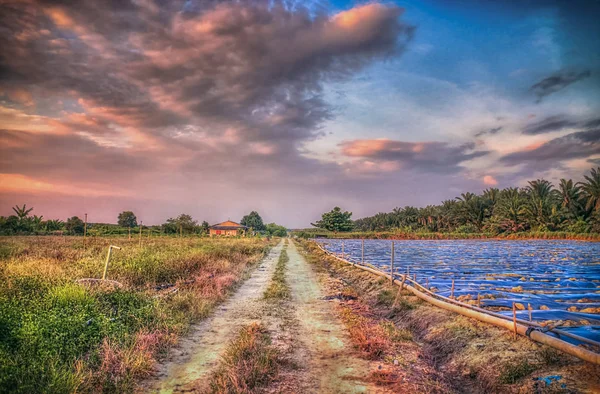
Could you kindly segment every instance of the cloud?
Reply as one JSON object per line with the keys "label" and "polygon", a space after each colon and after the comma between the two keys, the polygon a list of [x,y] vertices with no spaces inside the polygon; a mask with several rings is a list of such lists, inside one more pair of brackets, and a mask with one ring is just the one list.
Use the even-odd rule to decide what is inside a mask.
{"label": "cloud", "polygon": [[[10,99],[11,108],[0,107],[0,119],[8,120],[0,131],[0,173],[9,174],[20,183],[19,189],[0,188],[3,200],[10,195],[27,196],[26,182],[39,185],[44,193],[65,196],[61,190],[89,190],[135,190],[135,198],[170,198],[183,208],[187,197],[196,211],[200,205],[216,212],[212,200],[224,203],[221,194],[254,196],[254,202],[262,201],[266,190],[278,190],[277,195],[313,194],[316,189],[347,181],[340,166],[302,156],[302,145],[321,136],[322,123],[335,117],[333,108],[323,95],[324,84],[347,80],[372,63],[402,54],[412,37],[413,28],[402,21],[402,9],[392,4],[369,3],[330,15],[298,6],[287,8],[283,2],[204,1],[194,5],[181,1],[160,2],[146,1],[100,2],[89,0],[77,2],[54,0],[0,3],[0,91]],[[246,206],[249,202],[235,201],[226,208]],[[159,206],[156,216],[164,215],[167,207]]]}
{"label": "cloud", "polygon": [[486,135],[492,135],[496,134],[502,130],[503,128],[502,126],[498,126],[500,127],[491,128],[477,132],[475,135],[475,137],[480,137]]}
{"label": "cloud", "polygon": [[534,135],[558,131],[576,126],[578,122],[574,122],[562,116],[554,115],[555,116],[550,116],[538,122],[533,123],[526,126],[523,130],[523,134]]}
{"label": "cloud", "polygon": [[543,98],[551,94],[555,93],[580,80],[587,78],[591,76],[591,70],[576,71],[562,70],[548,77],[547,77],[533,85],[530,89],[537,97],[537,103],[541,102]]}
{"label": "cloud", "polygon": [[387,139],[376,139],[374,140],[355,140],[342,142],[340,146],[342,154],[349,158],[359,159],[359,163],[366,164],[375,167],[374,163],[385,164],[385,168],[393,168],[391,163],[395,163],[396,168],[411,169],[442,173],[459,172],[462,168],[460,163],[488,154],[488,151],[474,151],[475,145],[471,143],[454,146],[444,142],[424,142],[418,143],[399,141]]}
{"label": "cloud", "polygon": [[548,166],[558,166],[562,162],[567,160],[585,158],[600,154],[600,129],[590,129],[592,130],[581,131],[573,133],[547,141],[504,156],[500,160],[506,164],[512,164],[512,165],[524,163],[529,167],[537,170],[544,169],[548,169]]}
{"label": "cloud", "polygon": [[483,183],[486,185],[492,186],[496,186],[498,183],[498,182],[493,176],[489,175],[485,175],[483,178]]}

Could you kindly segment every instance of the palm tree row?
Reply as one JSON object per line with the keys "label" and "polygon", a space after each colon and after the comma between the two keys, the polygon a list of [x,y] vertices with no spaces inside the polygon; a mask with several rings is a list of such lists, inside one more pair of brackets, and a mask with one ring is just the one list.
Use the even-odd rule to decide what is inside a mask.
{"label": "palm tree row", "polygon": [[392,212],[382,213],[356,220],[355,229],[361,231],[384,231],[398,229],[406,231],[474,233],[481,232],[498,234],[503,233],[514,233],[524,231],[565,231],[579,233],[600,232],[600,167],[590,171],[580,183],[569,179],[561,179],[557,188],[549,181],[540,179],[528,182],[528,186],[524,188],[513,187],[504,189],[490,188],[483,191],[480,195],[468,192],[464,193],[452,200],[443,201],[440,205],[432,205],[422,208],[413,207],[395,208]]}

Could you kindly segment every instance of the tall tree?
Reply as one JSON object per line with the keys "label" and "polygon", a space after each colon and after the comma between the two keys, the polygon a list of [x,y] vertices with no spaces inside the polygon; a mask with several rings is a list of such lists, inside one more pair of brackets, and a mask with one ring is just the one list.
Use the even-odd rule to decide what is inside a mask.
{"label": "tall tree", "polygon": [[517,188],[509,188],[501,191],[499,197],[495,212],[496,216],[496,220],[501,231],[513,233],[526,229],[525,217],[526,213],[526,200],[524,194]]}
{"label": "tall tree", "polygon": [[196,230],[197,226],[197,221],[193,220],[192,216],[187,214],[181,214],[175,218],[170,218],[162,225],[163,229],[166,233],[180,233],[178,232],[187,233],[192,233]]}
{"label": "tall tree", "polygon": [[208,234],[209,232],[209,228],[210,226],[208,222],[207,221],[203,221],[201,224],[201,233],[204,234]]}
{"label": "tall tree", "polygon": [[332,211],[322,214],[322,219],[312,224],[313,226],[335,232],[345,232],[353,230],[353,223],[351,219],[352,213],[353,212],[343,211],[339,207],[335,207]]}
{"label": "tall tree", "polygon": [[561,203],[560,204],[568,219],[574,219],[578,217],[581,212],[582,207],[581,200],[581,191],[580,187],[575,184],[572,180],[561,179],[559,185],[559,190]]}
{"label": "tall tree", "polygon": [[84,222],[79,217],[75,216],[74,216],[66,220],[65,226],[66,230],[70,233],[75,235],[84,233]]}
{"label": "tall tree", "polygon": [[131,211],[122,211],[118,216],[118,225],[122,227],[137,227],[137,219],[135,214]]}
{"label": "tall tree", "polygon": [[590,175],[584,175],[585,181],[578,183],[581,188],[582,193],[585,203],[585,207],[588,211],[595,212],[600,212],[600,167],[591,170]]}
{"label": "tall tree", "polygon": [[254,211],[252,211],[247,215],[246,215],[241,219],[240,224],[241,224],[250,228],[251,228],[256,231],[264,231],[266,228],[261,217],[258,212]]}
{"label": "tall tree", "polygon": [[552,221],[554,212],[555,214],[559,195],[557,190],[553,186],[551,182],[543,179],[539,179],[532,181],[528,181],[529,185],[526,187],[526,191],[528,199],[527,201],[526,212],[531,225],[537,227],[538,230],[552,229],[553,223]]}

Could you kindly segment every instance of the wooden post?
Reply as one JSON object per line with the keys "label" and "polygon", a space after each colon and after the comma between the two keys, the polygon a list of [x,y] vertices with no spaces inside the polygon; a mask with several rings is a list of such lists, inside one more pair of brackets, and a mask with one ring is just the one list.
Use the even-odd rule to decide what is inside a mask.
{"label": "wooden post", "polygon": [[362,239],[361,242],[361,264],[365,265],[364,264],[364,239]]}
{"label": "wooden post", "polygon": [[87,213],[85,213],[84,216],[84,230],[83,243],[84,249],[86,245],[87,227]]}
{"label": "wooden post", "polygon": [[516,312],[516,308],[515,303],[514,301],[512,305],[513,315],[513,321],[514,331],[513,336],[516,341],[517,335],[517,329]]}
{"label": "wooden post", "polygon": [[481,308],[481,302],[480,293],[478,293],[477,298],[477,302],[478,308]]}
{"label": "wooden post", "polygon": [[393,286],[394,276],[394,266],[395,252],[395,248],[394,241],[392,241],[391,244],[391,263],[390,270],[391,282]]}
{"label": "wooden post", "polygon": [[142,232],[142,223],[144,222],[140,221],[139,236],[139,244],[140,248],[142,244],[142,238],[141,240]]}
{"label": "wooden post", "polygon": [[342,252],[341,250],[342,257],[341,255],[342,259],[344,259],[344,253],[345,255],[344,248],[344,241],[342,241]]}
{"label": "wooden post", "polygon": [[131,240],[131,227],[128,227],[128,239]]}
{"label": "wooden post", "polygon": [[404,286],[407,276],[408,275],[404,275],[403,274],[401,283],[400,288],[400,290],[403,290]]}
{"label": "wooden post", "polygon": [[453,278],[451,288],[451,293],[450,298],[454,299],[454,293],[455,285],[455,281]]}
{"label": "wooden post", "polygon": [[529,321],[532,321],[532,310],[531,305],[532,304],[528,303],[528,309]]}
{"label": "wooden post", "polygon": [[426,277],[426,288],[429,290],[430,289],[429,284],[429,279],[430,278]]}
{"label": "wooden post", "polygon": [[115,249],[116,249],[120,250],[121,248],[116,246],[110,245],[106,259],[102,280],[105,280],[106,278],[108,266],[111,256],[113,247]]}

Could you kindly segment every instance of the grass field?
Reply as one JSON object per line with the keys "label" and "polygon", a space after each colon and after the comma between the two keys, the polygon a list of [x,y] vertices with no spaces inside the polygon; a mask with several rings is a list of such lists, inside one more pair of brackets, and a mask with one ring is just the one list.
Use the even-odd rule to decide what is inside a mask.
{"label": "grass field", "polygon": [[[0,392],[36,393],[93,392],[132,392],[136,381],[150,373],[154,362],[187,331],[191,323],[206,316],[235,286],[270,247],[271,243],[263,239],[217,239],[197,238],[167,239],[145,238],[140,247],[138,240],[90,238],[84,248],[82,238],[60,237],[2,237],[0,241]],[[120,246],[122,250],[114,250],[106,278],[119,282],[121,286],[77,283],[78,278],[101,278],[109,243]]]}

